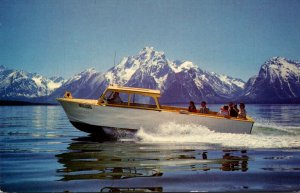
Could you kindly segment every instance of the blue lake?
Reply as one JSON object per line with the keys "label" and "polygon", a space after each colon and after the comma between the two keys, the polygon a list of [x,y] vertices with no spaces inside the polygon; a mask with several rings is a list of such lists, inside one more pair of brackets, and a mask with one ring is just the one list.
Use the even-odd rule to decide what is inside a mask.
{"label": "blue lake", "polygon": [[[61,106],[0,106],[0,190],[6,192],[95,192],[128,191],[156,192],[197,191],[300,191],[300,105],[246,105],[247,113],[256,120],[252,134],[232,134],[216,133],[196,125],[180,125],[173,123],[162,125],[153,132],[147,133],[142,131],[137,133],[137,138],[114,141],[100,141],[74,128],[69,122]],[[209,105],[210,109],[217,110],[221,105]]]}

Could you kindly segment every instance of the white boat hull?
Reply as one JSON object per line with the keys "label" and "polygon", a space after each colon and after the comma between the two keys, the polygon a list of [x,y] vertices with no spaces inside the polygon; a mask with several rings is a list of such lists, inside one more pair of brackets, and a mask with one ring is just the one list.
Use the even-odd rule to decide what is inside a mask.
{"label": "white boat hull", "polygon": [[140,109],[121,107],[102,106],[97,104],[91,105],[82,104],[68,100],[59,100],[65,111],[70,121],[76,128],[89,133],[97,133],[106,136],[122,135],[125,133],[133,133],[142,128],[145,130],[156,128],[160,125],[167,122],[173,122],[179,124],[194,124],[204,126],[213,131],[227,133],[243,133],[250,134],[252,129],[253,123],[252,121],[241,120],[237,119],[229,119],[220,117],[195,114],[182,114],[178,112],[161,110],[162,111],[154,110]]}

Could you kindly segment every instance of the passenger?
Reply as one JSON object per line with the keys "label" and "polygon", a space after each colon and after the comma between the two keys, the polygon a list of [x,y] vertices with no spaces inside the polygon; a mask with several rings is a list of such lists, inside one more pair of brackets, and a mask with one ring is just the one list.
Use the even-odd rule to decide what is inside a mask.
{"label": "passenger", "polygon": [[200,113],[208,114],[209,112],[209,108],[206,107],[206,103],[207,102],[203,101],[202,100],[201,105],[199,112]]}
{"label": "passenger", "polygon": [[113,97],[110,99],[108,99],[108,102],[116,104],[118,104],[122,103],[122,101],[119,95],[119,92],[114,92]]}
{"label": "passenger", "polygon": [[73,98],[71,92],[65,92],[64,97],[64,98],[68,98],[72,99]]}
{"label": "passenger", "polygon": [[226,105],[224,105],[221,109],[220,107],[220,111],[216,114],[218,115],[226,117],[230,117],[229,116],[228,106]]}
{"label": "passenger", "polygon": [[238,112],[234,109],[234,105],[231,101],[229,104],[229,115],[232,117],[237,117],[238,116]]}
{"label": "passenger", "polygon": [[193,101],[190,101],[188,109],[189,112],[197,112],[196,107]]}
{"label": "passenger", "polygon": [[240,106],[239,114],[238,112],[238,118],[245,119],[246,119],[246,115],[247,113],[245,109],[245,104],[244,103],[240,103],[239,107]]}
{"label": "passenger", "polygon": [[234,104],[234,108],[239,114],[239,108],[238,110],[237,104]]}

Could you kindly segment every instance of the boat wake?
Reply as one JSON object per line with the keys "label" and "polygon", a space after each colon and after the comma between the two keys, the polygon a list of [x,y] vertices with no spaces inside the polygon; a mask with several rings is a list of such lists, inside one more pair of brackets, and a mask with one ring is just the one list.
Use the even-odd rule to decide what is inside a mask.
{"label": "boat wake", "polygon": [[139,142],[148,142],[150,143],[155,142],[155,143],[159,142],[190,143],[195,143],[199,144],[203,148],[211,149],[218,148],[300,148],[300,127],[285,127],[274,124],[266,123],[255,123],[254,125],[252,134],[244,134],[222,133],[215,132],[210,130],[206,127],[193,124],[184,125],[173,123],[175,122],[170,122],[162,124],[158,127],[147,131],[142,128],[137,132],[136,136]]}

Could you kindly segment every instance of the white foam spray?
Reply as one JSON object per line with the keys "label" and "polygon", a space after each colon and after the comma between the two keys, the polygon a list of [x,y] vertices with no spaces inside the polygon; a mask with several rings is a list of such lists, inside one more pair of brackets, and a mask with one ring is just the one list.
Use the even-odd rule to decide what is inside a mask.
{"label": "white foam spray", "polygon": [[300,127],[288,128],[284,128],[273,124],[255,123],[252,134],[244,134],[222,133],[215,132],[208,129],[207,127],[193,124],[183,125],[172,122],[168,122],[160,125],[158,127],[151,130],[146,130],[141,128],[136,135],[140,142],[149,142],[153,143],[164,142],[187,143],[199,143],[203,144],[212,148],[216,147],[233,148],[300,148]]}

